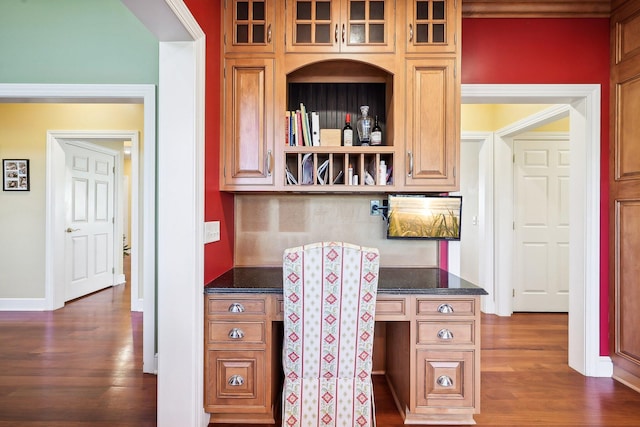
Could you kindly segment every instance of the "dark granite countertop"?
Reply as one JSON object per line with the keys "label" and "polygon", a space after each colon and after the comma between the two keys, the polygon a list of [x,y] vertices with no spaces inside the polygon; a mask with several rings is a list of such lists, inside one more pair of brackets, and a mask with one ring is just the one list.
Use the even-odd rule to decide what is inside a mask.
{"label": "dark granite countertop", "polygon": [[[487,295],[486,291],[482,288],[457,276],[439,268],[380,268],[380,274],[378,288],[378,294],[414,294],[437,295]],[[231,269],[209,283],[204,288],[205,294],[220,293],[270,293],[277,294],[282,292],[282,267],[237,267]]]}

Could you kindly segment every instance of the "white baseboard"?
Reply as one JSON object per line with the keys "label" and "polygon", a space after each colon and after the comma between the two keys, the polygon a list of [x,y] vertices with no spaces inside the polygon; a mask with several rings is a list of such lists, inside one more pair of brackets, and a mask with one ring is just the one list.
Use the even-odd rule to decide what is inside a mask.
{"label": "white baseboard", "polygon": [[133,300],[132,298],[131,305],[131,311],[139,312],[143,312],[144,303],[144,299],[142,298],[138,298],[137,300]]}
{"label": "white baseboard", "polygon": [[595,377],[612,377],[613,373],[613,366],[611,358],[608,356],[600,356],[597,363]]}
{"label": "white baseboard", "polygon": [[0,311],[43,311],[48,310],[45,298],[0,298]]}
{"label": "white baseboard", "polygon": [[115,276],[115,281],[114,285],[118,285],[126,283],[125,275],[123,274],[119,274]]}

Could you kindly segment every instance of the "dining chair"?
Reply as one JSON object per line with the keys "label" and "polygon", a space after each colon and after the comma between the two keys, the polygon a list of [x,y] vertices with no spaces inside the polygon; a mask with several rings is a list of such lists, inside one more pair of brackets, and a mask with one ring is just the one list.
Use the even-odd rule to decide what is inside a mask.
{"label": "dining chair", "polygon": [[380,256],[378,250],[342,242],[319,242],[284,250],[283,259],[284,330],[283,347],[283,360],[284,380],[282,396],[282,427],[320,426],[325,427],[364,427],[374,425],[375,417],[371,376],[375,310]]}

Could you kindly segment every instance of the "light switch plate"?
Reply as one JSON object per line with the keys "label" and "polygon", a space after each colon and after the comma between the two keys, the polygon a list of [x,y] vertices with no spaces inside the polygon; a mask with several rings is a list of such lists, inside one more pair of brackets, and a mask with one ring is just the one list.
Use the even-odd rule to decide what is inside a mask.
{"label": "light switch plate", "polygon": [[204,242],[205,244],[218,241],[220,240],[220,221],[211,221],[205,222],[204,233]]}

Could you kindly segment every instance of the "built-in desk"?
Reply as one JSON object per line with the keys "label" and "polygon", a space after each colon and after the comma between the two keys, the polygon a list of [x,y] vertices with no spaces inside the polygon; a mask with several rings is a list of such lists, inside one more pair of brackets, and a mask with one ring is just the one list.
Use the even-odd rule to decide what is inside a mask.
{"label": "built-in desk", "polygon": [[[374,349],[374,374],[385,375],[405,424],[474,424],[473,416],[480,408],[480,296],[487,294],[483,289],[454,275],[437,268],[381,268],[378,287]],[[283,305],[282,296],[282,268],[233,268],[205,286],[205,410],[210,413],[212,423],[259,423],[272,424],[276,421],[282,374],[281,357]]]}

